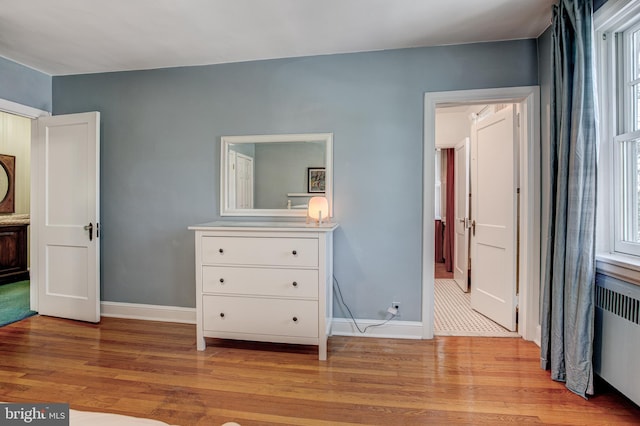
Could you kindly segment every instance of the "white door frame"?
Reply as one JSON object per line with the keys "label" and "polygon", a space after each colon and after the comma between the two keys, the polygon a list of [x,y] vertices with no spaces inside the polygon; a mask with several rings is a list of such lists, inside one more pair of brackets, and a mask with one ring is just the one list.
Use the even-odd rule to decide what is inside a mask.
{"label": "white door frame", "polygon": [[422,280],[422,339],[432,339],[434,335],[434,200],[435,177],[434,173],[435,139],[435,119],[437,106],[449,103],[518,103],[524,106],[521,120],[522,148],[520,152],[520,210],[519,303],[519,332],[524,339],[539,342],[540,244],[540,92],[539,86],[523,86],[517,87],[439,92],[427,92],[424,99],[423,188],[423,239]]}
{"label": "white door frame", "polygon": [[[38,241],[37,226],[34,226],[33,219],[34,215],[30,215],[30,239],[29,243],[30,259],[30,309],[38,312],[38,279],[37,274],[39,262],[37,246]],[[45,116],[51,116],[50,112],[31,107],[3,99],[0,99],[0,110],[8,113],[25,117],[32,120],[32,129],[31,136],[33,141],[34,127],[36,124],[35,119]],[[33,183],[38,171],[36,167],[31,167],[31,171],[30,210],[32,211],[38,208],[36,196]],[[32,157],[30,160],[32,165],[34,164],[33,151],[31,149]]]}

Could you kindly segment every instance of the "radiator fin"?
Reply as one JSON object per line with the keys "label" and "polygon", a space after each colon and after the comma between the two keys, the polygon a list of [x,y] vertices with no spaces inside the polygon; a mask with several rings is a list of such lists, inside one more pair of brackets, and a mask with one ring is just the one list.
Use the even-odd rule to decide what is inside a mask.
{"label": "radiator fin", "polygon": [[640,326],[640,300],[604,287],[596,286],[595,303],[597,307],[614,314],[635,324]]}

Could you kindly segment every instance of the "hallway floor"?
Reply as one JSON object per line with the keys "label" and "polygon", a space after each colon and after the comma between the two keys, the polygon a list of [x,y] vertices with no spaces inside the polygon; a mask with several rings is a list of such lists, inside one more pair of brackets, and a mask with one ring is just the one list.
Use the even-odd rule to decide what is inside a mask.
{"label": "hallway floor", "polygon": [[519,337],[518,333],[510,332],[484,316],[471,309],[471,293],[464,293],[453,279],[453,272],[448,272],[444,263],[435,262],[434,266],[435,274],[435,284],[434,291],[435,295],[434,318],[435,325],[434,332],[437,336],[478,336]]}
{"label": "hallway floor", "polygon": [[475,311],[471,308],[470,293],[464,293],[459,287],[453,279],[436,279],[434,290],[435,295],[434,318],[434,331],[435,335],[444,336],[474,336],[497,337],[519,337],[518,333],[509,331],[482,315]]}

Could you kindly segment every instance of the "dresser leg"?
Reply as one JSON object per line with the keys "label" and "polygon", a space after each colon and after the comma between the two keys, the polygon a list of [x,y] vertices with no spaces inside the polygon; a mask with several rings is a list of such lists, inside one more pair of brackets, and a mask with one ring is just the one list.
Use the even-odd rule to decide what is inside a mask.
{"label": "dresser leg", "polygon": [[327,341],[325,340],[321,340],[320,342],[318,352],[319,350],[319,360],[324,361],[328,360],[327,359]]}
{"label": "dresser leg", "polygon": [[204,337],[200,336],[197,336],[196,343],[198,352],[199,351],[204,351],[206,347],[206,345]]}

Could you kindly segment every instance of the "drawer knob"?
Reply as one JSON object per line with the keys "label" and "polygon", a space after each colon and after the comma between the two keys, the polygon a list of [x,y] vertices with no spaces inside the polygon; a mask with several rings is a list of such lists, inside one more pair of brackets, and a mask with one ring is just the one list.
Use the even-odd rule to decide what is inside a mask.
{"label": "drawer knob", "polygon": [[221,254],[225,253],[224,252],[224,251],[221,247],[219,250],[220,255]]}
{"label": "drawer knob", "polygon": [[297,254],[297,250],[293,250],[292,253],[295,257]]}
{"label": "drawer knob", "polygon": [[219,282],[223,284],[225,282],[224,278],[220,278],[219,281]]}
{"label": "drawer knob", "polygon": [[297,287],[298,285],[299,284],[295,281],[292,283],[293,287]]}
{"label": "drawer knob", "polygon": [[298,320],[298,318],[294,316],[293,318],[292,318],[294,322],[297,322]]}
{"label": "drawer knob", "polygon": [[223,318],[225,317],[225,314],[224,313],[220,313],[220,317]]}

